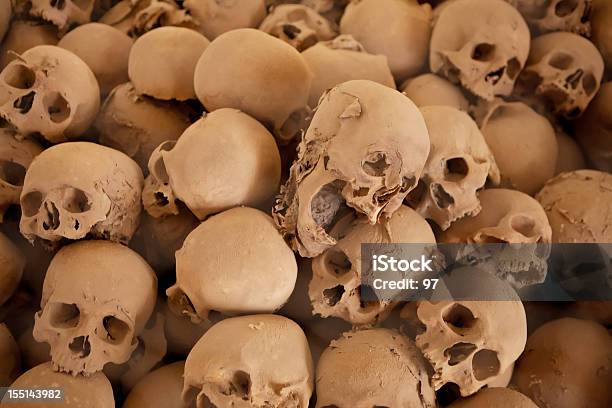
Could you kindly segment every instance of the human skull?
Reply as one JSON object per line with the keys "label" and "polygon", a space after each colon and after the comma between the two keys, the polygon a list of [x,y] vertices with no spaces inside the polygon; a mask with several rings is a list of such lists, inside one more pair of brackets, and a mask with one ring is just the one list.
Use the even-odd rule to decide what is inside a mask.
{"label": "human skull", "polygon": [[176,254],[176,284],[166,291],[170,308],[176,313],[188,316],[196,323],[207,320],[210,312],[214,311],[229,315],[256,313],[271,313],[281,308],[294,290],[297,272],[297,266],[294,254],[283,240],[269,216],[261,211],[246,207],[238,207],[223,212],[208,219],[202,223],[188,235],[182,247]]}
{"label": "human skull", "polygon": [[41,45],[27,50],[17,59],[9,63],[0,74],[0,116],[6,120],[25,136],[38,133],[51,142],[56,143],[80,136],[89,128],[98,112],[100,101],[100,93],[97,81],[90,68],[78,57],[71,52],[55,46]]}
{"label": "human skull", "polygon": [[595,97],[581,118],[575,123],[576,137],[591,164],[597,169],[605,172],[612,173],[612,82],[607,82],[602,85],[600,90]]}
{"label": "human skull", "polygon": [[54,369],[74,374],[91,374],[99,371],[108,363],[120,364],[128,361],[138,343],[137,336],[141,334],[154,308],[156,300],[157,280],[149,265],[136,253],[123,245],[106,241],[81,241],[61,248],[52,261],[46,275],[41,303],[41,311],[36,314],[33,334],[37,342],[49,342]]}
{"label": "human skull", "polygon": [[407,200],[424,218],[433,220],[443,230],[447,229],[453,222],[461,218],[477,214],[481,208],[476,194],[489,179],[492,184],[499,185],[500,177],[495,159],[476,123],[464,112],[449,106],[429,106],[421,108],[431,141],[431,150],[418,187],[409,194]]}
{"label": "human skull", "polygon": [[0,69],[2,69],[10,62],[29,49],[39,45],[56,45],[58,41],[58,35],[57,28],[51,24],[47,24],[36,21],[13,19],[4,39],[1,43],[0,50]]}
{"label": "human skull", "polygon": [[592,40],[599,50],[604,59],[606,68],[608,73],[612,72],[612,31],[608,29],[612,18],[612,5],[610,2],[603,0],[596,0],[593,9],[591,18],[592,32]]}
{"label": "human skull", "polygon": [[231,318],[219,322],[204,334],[188,355],[185,366],[183,396],[185,404],[197,402],[197,408],[205,408],[209,406],[244,408],[258,407],[281,408],[288,407],[307,408],[313,390],[314,370],[308,343],[303,331],[296,323],[282,316],[265,314]]}
{"label": "human skull", "polygon": [[527,95],[534,94],[555,114],[570,119],[574,119],[580,116],[587,107],[599,89],[604,69],[604,63],[601,55],[595,46],[588,40],[576,34],[564,32],[556,32],[543,35],[533,40],[526,67],[519,78],[517,89],[519,95]]}
{"label": "human skull", "polygon": [[0,223],[2,220],[5,212],[10,205],[19,204],[19,197],[21,193],[26,172],[30,164],[35,157],[43,151],[42,147],[35,141],[28,139],[18,140],[14,134],[5,128],[0,128]]}
{"label": "human skull", "polygon": [[[480,192],[478,196],[482,208],[478,215],[458,220],[447,230],[443,232],[439,238],[440,242],[456,244],[495,244],[499,243],[518,244],[550,244],[552,231],[543,208],[536,200],[529,196],[516,190],[498,189],[487,189]],[[546,260],[548,253],[546,245],[525,245],[514,249],[511,245],[507,247],[495,247],[493,255],[493,272],[516,287],[520,287],[542,282],[546,276],[547,269]]]}
{"label": "human skull", "polygon": [[426,106],[441,105],[450,106],[463,111],[468,112],[469,104],[460,88],[443,78],[434,74],[428,73],[407,80],[398,88],[419,107]]}
{"label": "human skull", "polygon": [[126,243],[130,240],[138,225],[141,208],[141,191],[144,184],[142,172],[135,162],[121,152],[89,142],[71,142],[60,144],[47,149],[37,156],[31,164],[26,174],[20,200],[22,215],[20,222],[21,233],[31,241],[36,237],[51,241],[58,241],[63,238],[75,240],[88,236]]}
{"label": "human skull", "polygon": [[469,398],[457,401],[450,405],[449,408],[483,408],[498,407],[527,408],[539,408],[532,400],[520,392],[505,387],[497,387],[485,388]]}
{"label": "human skull", "polygon": [[201,220],[212,214],[240,205],[268,207],[271,203],[280,181],[280,155],[274,139],[264,126],[248,115],[235,109],[218,109],[189,126],[177,142],[164,142],[152,154],[149,163],[150,174],[146,181],[143,193],[143,200],[146,211],[155,218],[165,214],[178,214],[174,197],[181,201]]}
{"label": "human skull", "polygon": [[[555,171],[555,175],[563,173],[587,168],[584,153],[574,138],[571,137],[562,131],[557,130],[556,134],[557,138],[558,154]],[[609,170],[612,171],[612,165]]]}
{"label": "human skull", "polygon": [[386,300],[378,302],[362,302],[361,290],[362,276],[361,245],[368,243],[379,243],[383,244],[398,243],[436,244],[435,237],[428,223],[412,209],[403,205],[388,218],[383,217],[378,224],[371,225],[365,217],[349,213],[338,222],[331,231],[332,236],[338,237],[338,243],[313,259],[312,264],[313,277],[309,286],[309,295],[313,308],[313,312],[324,317],[339,317],[355,325],[365,325],[377,323],[386,318],[396,303]]}
{"label": "human skull", "polygon": [[265,0],[184,0],[183,6],[193,18],[195,24],[195,28],[211,40],[228,31],[241,28],[257,28],[266,15]]}
{"label": "human skull", "polygon": [[[464,268],[458,276],[449,275],[445,278],[452,280],[450,287],[461,287],[466,289],[472,299],[497,298],[502,300],[454,300],[447,297],[441,300],[417,302],[416,317],[421,332],[416,336],[416,344],[434,368],[432,383],[435,390],[439,390],[447,384],[456,384],[462,396],[471,395],[499,376],[503,376],[507,369],[516,361],[523,351],[527,338],[527,325],[525,311],[518,295],[507,283],[486,272]],[[407,317],[403,310],[402,316]]]}
{"label": "human skull", "polygon": [[388,329],[377,328],[346,333],[338,340],[333,340],[330,345],[322,354],[317,366],[316,390],[317,394],[317,408],[336,407],[340,408],[359,407],[408,407],[433,408],[437,406],[434,391],[430,383],[427,363],[413,342],[396,332]]}
{"label": "human skull", "polygon": [[338,242],[328,232],[346,205],[365,215],[371,224],[375,224],[383,213],[391,214],[400,207],[404,198],[416,185],[427,159],[430,145],[428,133],[423,117],[414,104],[401,93],[372,81],[354,80],[338,85],[323,96],[310,125],[298,149],[298,157],[291,167],[289,179],[282,189],[273,212],[282,233],[291,244],[302,256],[314,257]]}
{"label": "human skull", "polygon": [[77,25],[85,24],[90,22],[96,0],[64,0],[60,1],[52,0],[16,0],[16,4],[19,4],[26,9],[31,16],[37,17],[50,22],[57,26],[60,31],[64,33],[73,27]]}
{"label": "human skull", "polygon": [[19,284],[22,278],[26,262],[26,258],[22,252],[7,236],[0,232],[0,262],[2,265],[2,273],[0,276],[0,307],[13,295]]}
{"label": "human skull", "polygon": [[184,406],[180,403],[183,384],[183,377],[185,361],[178,361],[161,367],[153,371],[147,375],[131,390],[122,406],[124,408],[137,408],[158,406],[170,408],[178,408]]}
{"label": "human skull", "polygon": [[0,387],[8,387],[13,382],[20,372],[21,364],[20,350],[14,338],[5,323],[0,323],[0,358],[2,362],[0,366]]}
{"label": "human skull", "polygon": [[273,9],[271,13],[266,17],[260,26],[259,29],[281,39],[296,48],[300,52],[312,46],[318,42],[330,40],[336,36],[337,34],[329,21],[320,15],[313,9],[303,5],[299,5],[283,4]]}
{"label": "human skull", "polygon": [[[48,389],[59,389],[63,390],[64,400],[58,404],[71,407],[112,408],[116,407],[111,384],[104,374],[100,373],[96,373],[90,376],[75,376],[55,371],[51,363],[43,363],[23,373],[10,387],[17,389],[31,389],[35,388]],[[17,402],[14,400],[5,404],[15,408],[45,408],[52,404],[46,400],[42,402],[24,401]]]}
{"label": "human skull", "polygon": [[511,94],[516,80],[524,66],[529,53],[530,35],[529,29],[523,18],[517,10],[502,0],[456,0],[442,5],[432,32],[430,48],[430,68],[432,72],[443,76],[455,83],[460,83],[466,89],[480,98],[491,100],[496,96]]}
{"label": "human skull", "polygon": [[539,33],[546,33],[552,31],[569,31],[586,36],[590,36],[590,22],[591,6],[592,0],[550,0],[546,1],[540,0],[505,0],[509,3],[516,7],[530,25]]}

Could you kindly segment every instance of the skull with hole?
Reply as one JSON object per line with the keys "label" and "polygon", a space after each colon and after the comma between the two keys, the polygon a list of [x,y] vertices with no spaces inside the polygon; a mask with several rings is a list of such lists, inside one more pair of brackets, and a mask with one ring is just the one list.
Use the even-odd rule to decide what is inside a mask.
{"label": "skull with hole", "polygon": [[20,199],[22,214],[20,225],[21,233],[32,242],[36,236],[48,241],[58,241],[64,238],[75,240],[88,236],[107,239],[124,243],[129,242],[138,225],[141,208],[141,193],[144,183],[142,172],[136,163],[121,152],[89,142],[69,142],[54,146],[44,151],[34,159],[27,171]]}
{"label": "skull with hole", "polygon": [[16,0],[17,10],[23,11],[27,11],[31,16],[40,18],[53,24],[58,27],[59,31],[64,33],[77,25],[90,23],[96,0]]}
{"label": "skull with hole", "polygon": [[[417,303],[416,316],[410,317],[408,304],[401,314],[405,318],[414,318],[419,327],[419,333],[416,337],[416,343],[434,368],[432,383],[436,391],[446,387],[458,387],[461,395],[466,396],[473,394],[498,377],[502,376],[523,352],[527,338],[527,326],[525,310],[516,292],[505,282],[487,272],[472,268],[462,268],[445,277],[448,288],[460,288],[462,298],[475,299],[492,298],[497,300],[454,300],[445,295],[441,301],[421,301]],[[443,285],[439,285],[431,296],[437,298]]]}
{"label": "skull with hole", "polygon": [[530,37],[529,29],[523,18],[517,10],[502,0],[456,0],[442,5],[432,31],[430,50],[430,68],[432,72],[446,77],[454,83],[460,83],[466,89],[478,97],[491,101],[497,95],[511,95],[516,80],[526,61],[529,53]]}
{"label": "skull with hole", "polygon": [[184,0],[182,5],[193,19],[195,24],[195,28],[211,40],[228,31],[241,28],[257,28],[266,15],[266,8],[264,0]]}
{"label": "skull with hole", "polygon": [[479,193],[478,197],[482,208],[478,215],[457,221],[439,237],[441,242],[450,243],[481,244],[530,244],[516,247],[511,246],[495,247],[491,259],[482,259],[483,263],[490,260],[493,264],[486,264],[496,275],[517,287],[539,283],[545,279],[547,271],[547,258],[549,254],[549,249],[548,245],[551,241],[552,231],[543,208],[535,199],[519,191],[503,189],[486,189]]}
{"label": "skull with hole", "polygon": [[530,25],[539,33],[544,33],[554,31],[570,31],[579,34],[589,36],[591,27],[590,22],[591,6],[592,0],[550,0],[546,1],[540,0],[505,0],[509,3],[516,7]]}
{"label": "skull with hole", "polygon": [[557,115],[570,119],[574,119],[580,116],[589,104],[599,89],[604,69],[604,63],[601,55],[595,46],[588,40],[576,34],[564,32],[556,32],[543,35],[534,39],[529,56],[526,67],[520,76],[517,85],[517,91],[520,96],[534,94],[551,111]]}
{"label": "skull with hole", "polygon": [[338,237],[338,243],[312,260],[313,276],[309,286],[309,296],[315,313],[325,317],[339,317],[355,325],[370,325],[384,320],[396,304],[390,301],[370,302],[362,301],[361,286],[362,278],[361,245],[367,243],[402,243],[435,244],[435,237],[428,223],[412,209],[403,205],[388,218],[384,215],[378,224],[371,225],[365,217],[349,213],[338,222],[331,231],[332,236]]}
{"label": "skull with hole", "polygon": [[433,221],[444,230],[457,220],[466,216],[472,216],[480,212],[480,206],[476,193],[483,188],[488,178],[492,184],[499,184],[500,176],[495,159],[477,125],[466,113],[449,106],[430,106],[420,108],[428,129],[431,142],[431,150],[420,181],[420,185],[408,195],[407,200],[422,216]]}
{"label": "skull with hole", "polygon": [[18,140],[14,134],[7,129],[0,128],[0,221],[1,223],[5,212],[10,205],[19,204],[19,197],[21,193],[26,172],[30,164],[35,157],[43,151],[42,147],[34,141],[29,139]]}
{"label": "skull with hole", "polygon": [[244,408],[307,408],[313,389],[314,372],[312,358],[306,337],[300,326],[285,317],[265,314],[230,318],[217,323],[206,332],[190,352],[186,360],[184,377],[183,400],[185,404],[195,403],[198,408],[205,408],[210,406]]}
{"label": "skull with hole", "polygon": [[53,364],[55,369],[75,374],[90,374],[100,371],[108,363],[120,364],[127,362],[138,343],[138,339],[153,311],[156,302],[157,280],[151,268],[138,254],[123,245],[106,241],[81,241],[64,247],[53,258],[46,275],[41,303],[41,310],[36,314],[33,335],[37,342],[46,342],[50,345]]}
{"label": "skull with hole", "polygon": [[71,52],[55,46],[41,45],[25,51],[20,57],[8,64],[0,74],[0,116],[6,120],[23,135],[38,133],[51,142],[56,143],[80,136],[87,130],[94,120],[100,106],[100,93],[98,83],[91,69],[78,57]]}
{"label": "skull with hole", "polygon": [[264,20],[260,26],[259,29],[285,41],[300,51],[307,49],[320,41],[325,41],[333,39],[337,34],[330,22],[319,14],[313,9],[303,5],[284,4],[275,8]]}
{"label": "skull with hole", "polygon": [[283,235],[302,256],[313,257],[336,244],[336,239],[329,235],[329,230],[348,206],[365,215],[371,224],[375,224],[383,213],[391,214],[399,208],[407,194],[415,187],[426,162],[430,146],[428,132],[422,116],[417,107],[407,98],[397,91],[372,81],[354,80],[338,85],[323,96],[310,125],[298,149],[298,157],[291,167],[289,179],[283,188],[273,211],[277,223]]}

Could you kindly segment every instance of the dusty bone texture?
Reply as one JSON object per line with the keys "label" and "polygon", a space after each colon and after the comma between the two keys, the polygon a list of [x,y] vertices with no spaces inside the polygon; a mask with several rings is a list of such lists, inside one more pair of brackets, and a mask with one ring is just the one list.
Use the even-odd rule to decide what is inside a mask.
{"label": "dusty bone texture", "polygon": [[20,350],[15,340],[6,324],[2,323],[0,326],[0,361],[2,362],[0,365],[0,387],[8,387],[17,378],[21,371],[21,359]]}
{"label": "dusty bone texture", "polygon": [[559,243],[612,243],[612,229],[610,225],[612,221],[612,174],[593,170],[579,170],[573,172],[563,173],[548,181],[536,197],[545,210],[552,229],[552,241]]}
{"label": "dusty bone texture", "polygon": [[195,99],[196,95],[194,87],[194,73],[198,60],[210,42],[202,35],[190,29],[179,27],[161,27],[150,31],[137,39],[130,50],[128,66],[129,77],[135,89],[140,93],[162,100],[168,100],[175,99],[181,101],[189,99]]}
{"label": "dusty bone texture", "polygon": [[609,407],[612,403],[612,391],[610,387],[612,380],[612,338],[604,327],[594,322],[570,318],[562,318],[545,324],[530,335],[524,353],[517,363],[514,381],[519,391],[528,396],[540,407],[552,406],[562,408],[578,407],[601,408]]}
{"label": "dusty bone texture", "polygon": [[[19,389],[28,388],[62,388],[65,396],[64,402],[58,405],[73,408],[115,408],[115,402],[112,387],[108,379],[101,373],[96,373],[90,376],[74,376],[64,373],[54,371],[51,363],[49,362],[37,366],[22,374],[10,387]],[[50,404],[45,401],[31,402],[20,402],[8,404],[12,407],[19,408],[48,408]]]}
{"label": "dusty bone texture", "polygon": [[72,52],[79,57],[90,67],[98,82],[101,94],[106,95],[117,86],[128,81],[128,60],[133,41],[130,37],[118,30],[108,25],[97,23],[90,23],[78,27],[63,36],[57,45]]}
{"label": "dusty bone texture", "polygon": [[125,153],[139,164],[144,174],[148,173],[148,160],[155,149],[163,142],[171,140],[177,140],[190,124],[189,116],[181,106],[172,102],[162,101],[143,95],[139,95],[131,83],[127,82],[118,86],[111,91],[101,108],[95,123],[95,127],[98,132],[100,143]]}
{"label": "dusty bone texture", "polygon": [[322,354],[318,363],[316,384],[317,398],[316,408],[321,408],[333,406],[342,408],[382,406],[387,407],[428,408],[436,407],[435,394],[429,382],[429,375],[427,363],[414,343],[397,332],[387,329],[378,328],[345,333],[338,339],[332,341]]}
{"label": "dusty bone texture", "polygon": [[95,76],[85,62],[71,52],[56,46],[40,45],[29,49],[7,65],[0,74],[0,116],[17,129],[20,134],[26,136],[36,133],[53,143],[63,142],[71,138],[81,137],[93,122],[98,112],[100,101],[100,90]]}
{"label": "dusty bone texture", "polygon": [[530,45],[530,34],[529,29],[523,18],[517,10],[502,0],[458,0],[442,4],[435,20],[430,43],[429,66],[432,72],[443,76],[455,83],[459,83],[473,94],[486,100],[491,100],[496,96],[511,95],[516,80],[528,57]]}
{"label": "dusty bone texture", "polygon": [[47,21],[55,25],[62,34],[66,32],[75,26],[90,23],[96,0],[65,0],[60,3],[47,0],[15,0],[14,3],[16,12]]}
{"label": "dusty bone texture", "polygon": [[364,79],[373,81],[389,87],[395,89],[395,83],[387,62],[387,58],[382,55],[375,55],[367,53],[360,44],[349,35],[341,35],[330,41],[321,41],[301,53],[313,75],[312,83],[308,100],[308,105],[314,109],[325,92],[337,85],[350,80]]}
{"label": "dusty bone texture", "polygon": [[441,105],[453,107],[462,111],[467,112],[469,107],[469,103],[463,94],[461,89],[446,79],[434,74],[427,73],[408,79],[398,88],[419,107],[428,106]]}
{"label": "dusty bone texture", "polygon": [[554,174],[558,155],[558,148],[555,130],[548,120],[525,104],[520,102],[505,102],[501,100],[496,100],[487,106],[485,116],[480,122],[480,129],[486,141],[494,156],[501,175],[501,186],[518,190],[531,195],[535,194]]}
{"label": "dusty bone texture", "polygon": [[556,130],[558,150],[558,154],[555,171],[555,176],[564,172],[568,172],[587,168],[585,156],[582,149],[574,138],[567,135],[565,132]]}
{"label": "dusty bone texture", "polygon": [[601,86],[600,90],[581,118],[575,123],[576,137],[587,157],[590,164],[599,170],[606,172],[612,172],[612,82],[606,82]]}
{"label": "dusty bone texture", "polygon": [[4,304],[14,293],[22,278],[24,269],[26,264],[26,258],[22,252],[7,236],[0,232],[0,263],[2,266],[2,272],[0,276],[0,306]]}
{"label": "dusty bone texture", "polygon": [[268,208],[280,182],[280,155],[274,138],[266,128],[250,116],[238,110],[226,108],[217,110],[206,115],[186,129],[178,141],[164,142],[154,151],[149,160],[149,168],[150,174],[145,183],[143,198],[145,210],[154,217],[166,214],[178,214],[178,208],[174,200],[180,200],[201,220],[212,214],[240,205]]}
{"label": "dusty bone texture", "polygon": [[430,149],[429,135],[423,118],[417,107],[401,93],[372,81],[354,80],[338,85],[323,96],[306,134],[298,147],[298,157],[291,167],[289,179],[283,187],[272,214],[282,234],[302,256],[313,257],[336,244],[338,240],[328,233],[347,206],[365,215],[371,224],[375,224],[383,214],[391,214],[399,208],[407,194],[415,187],[423,169]]}
{"label": "dusty bone texture", "polygon": [[196,67],[194,80],[197,97],[209,112],[222,108],[232,108],[241,110],[268,126],[283,140],[294,137],[293,122],[300,120],[307,106],[312,79],[312,75],[302,55],[288,44],[261,31],[253,29],[238,29],[222,34],[214,40],[201,56]]}
{"label": "dusty bone texture", "polygon": [[21,193],[26,172],[30,164],[35,157],[44,150],[38,143],[33,140],[27,139],[17,139],[17,135],[8,129],[4,128],[0,128],[0,222],[2,222],[5,213],[9,206],[19,204],[19,198]]}
{"label": "dusty bone texture", "polygon": [[176,254],[176,267],[177,283],[167,290],[169,306],[176,314],[188,316],[196,323],[206,320],[210,311],[215,311],[230,315],[256,313],[271,313],[281,308],[294,290],[297,272],[297,266],[294,254],[283,240],[270,217],[261,211],[246,207],[238,207],[223,212],[208,219],[188,235],[182,247]]}
{"label": "dusty bone texture", "polygon": [[12,9],[11,0],[0,0],[0,42],[8,30],[10,26],[12,17]]}
{"label": "dusty bone texture", "polygon": [[122,407],[125,408],[133,408],[152,407],[156,406],[166,408],[186,408],[181,400],[181,396],[183,384],[183,377],[185,361],[179,361],[174,363],[163,366],[153,371],[141,379],[130,392]]}
{"label": "dusty bone texture", "polygon": [[553,31],[568,31],[589,37],[591,31],[591,24],[592,0],[553,0],[549,1],[531,0],[505,0],[518,9],[528,23],[537,34],[541,34]]}
{"label": "dusty bone texture", "polygon": [[537,406],[530,398],[519,392],[509,388],[498,388],[495,387],[483,389],[469,398],[457,401],[450,405],[450,408],[488,408],[492,407],[501,408],[537,408]]}
{"label": "dusty bone texture", "polygon": [[419,108],[427,126],[431,144],[431,149],[417,188],[408,195],[407,202],[415,208],[424,218],[432,220],[444,231],[456,220],[475,215],[481,210],[476,192],[482,189],[488,180],[493,186],[500,183],[500,173],[494,157],[477,125],[468,114],[455,108],[447,106],[427,106]]}
{"label": "dusty bone texture", "polygon": [[141,193],[144,183],[142,172],[136,163],[121,152],[89,142],[70,142],[60,144],[47,149],[37,156],[31,164],[27,171],[20,200],[22,213],[20,224],[21,233],[31,241],[36,237],[49,241],[58,241],[64,238],[75,240],[87,237],[102,238],[117,242],[128,243],[138,226],[141,209]]}
{"label": "dusty bone texture", "polygon": [[[402,310],[402,317],[418,324],[419,328],[416,338],[416,344],[434,368],[432,383],[435,390],[439,390],[448,383],[456,384],[462,396],[471,395],[495,379],[504,375],[507,369],[516,361],[523,351],[527,337],[527,325],[525,311],[519,297],[510,285],[487,272],[469,267],[456,270],[445,278],[445,282],[437,287],[432,296],[436,301],[418,301],[415,313],[410,313],[410,303]],[[458,295],[474,298],[500,298],[505,300],[496,301],[478,300],[466,300],[450,301],[447,295],[438,300],[439,295],[445,288],[445,284],[447,288],[459,290]],[[456,292],[450,292],[457,297]]]}
{"label": "dusty bone texture", "polygon": [[604,61],[596,46],[587,39],[576,34],[565,32],[554,32],[535,38],[532,42],[528,61],[517,83],[517,91],[519,95],[535,96],[545,108],[557,115],[569,119],[576,119],[582,114],[599,90],[604,70]]}
{"label": "dusty bone texture", "polygon": [[44,284],[40,311],[36,314],[33,334],[36,341],[50,343],[53,369],[75,375],[79,374],[90,375],[102,370],[107,363],[121,364],[127,362],[138,344],[137,336],[141,335],[156,303],[157,280],[150,266],[136,253],[123,245],[106,241],[81,241],[64,247],[54,257],[48,269]]}
{"label": "dusty bone texture", "polygon": [[313,277],[309,285],[308,292],[313,308],[313,312],[325,318],[332,316],[341,318],[354,325],[370,325],[384,320],[396,304],[390,301],[361,302],[361,244],[370,243],[405,243],[424,244],[424,252],[428,248],[427,244],[436,244],[435,237],[428,223],[417,213],[409,207],[402,206],[389,217],[382,217],[378,224],[372,225],[362,216],[358,217],[351,213],[342,218],[332,229],[332,235],[340,237],[337,244],[312,260]]}
{"label": "dusty bone texture", "polygon": [[226,32],[241,28],[254,28],[258,27],[266,15],[265,0],[184,0],[183,7],[187,10],[194,20],[195,29],[199,31],[211,40]]}
{"label": "dusty bone texture", "polygon": [[2,69],[18,55],[22,54],[29,49],[39,45],[56,45],[59,39],[57,29],[54,25],[34,21],[14,19],[11,24],[0,47],[0,69]]}
{"label": "dusty bone texture", "polygon": [[592,41],[598,48],[604,59],[608,73],[612,71],[612,32],[609,28],[610,22],[612,19],[612,5],[605,0],[595,0],[591,19],[592,29]]}
{"label": "dusty bone texture", "polygon": [[307,408],[313,389],[314,375],[313,362],[305,334],[296,323],[282,316],[262,314],[226,319],[214,325],[196,344],[187,358],[185,366],[183,397],[184,403],[197,402],[197,408],[205,408],[211,403],[218,407],[231,406],[238,408],[282,408],[286,407]]}
{"label": "dusty bone texture", "polygon": [[418,4],[416,0],[364,0],[349,3],[340,22],[340,34],[349,34],[362,44],[367,51],[373,54],[384,54],[388,59],[389,66],[396,80],[400,82],[419,73],[426,63],[431,29],[431,21],[432,17],[431,6],[427,4]]}
{"label": "dusty bone texture", "polygon": [[288,43],[301,52],[321,41],[327,41],[332,39],[337,36],[337,32],[330,22],[311,8],[303,5],[282,4],[274,8],[270,14],[264,19],[259,27],[259,30],[266,32]]}

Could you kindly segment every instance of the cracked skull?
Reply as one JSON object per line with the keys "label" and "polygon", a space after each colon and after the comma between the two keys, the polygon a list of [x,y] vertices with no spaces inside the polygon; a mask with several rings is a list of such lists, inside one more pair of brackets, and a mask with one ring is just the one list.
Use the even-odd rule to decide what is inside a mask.
{"label": "cracked skull", "polygon": [[423,217],[433,220],[445,231],[453,222],[463,217],[477,214],[481,209],[476,193],[483,188],[488,178],[494,184],[499,184],[500,176],[494,157],[477,125],[467,114],[455,108],[444,106],[431,106],[421,108],[429,133],[431,144],[431,150],[418,187],[406,199]]}
{"label": "cracked skull", "polygon": [[526,20],[537,32],[542,33],[553,31],[569,31],[588,36],[590,33],[590,22],[591,6],[592,0],[505,0],[509,3],[516,7]]}
{"label": "cracked skull", "polygon": [[314,257],[338,242],[328,232],[347,206],[365,215],[371,224],[375,224],[383,213],[391,214],[400,207],[404,198],[416,185],[427,159],[430,145],[428,133],[423,117],[416,106],[402,94],[381,84],[364,80],[355,80],[338,85],[323,96],[306,134],[298,149],[298,157],[291,167],[289,178],[273,211],[282,233],[303,256]]}
{"label": "cracked skull", "polygon": [[137,254],[123,245],[106,241],[82,241],[62,248],[52,260],[45,278],[41,303],[41,311],[36,314],[33,334],[36,341],[49,343],[54,367],[58,370],[76,374],[82,373],[91,374],[99,371],[109,362],[120,364],[128,361],[138,342],[136,337],[143,331],[156,302],[157,281],[154,273],[147,263]]}
{"label": "cracked skull", "polygon": [[570,119],[574,119],[580,116],[587,107],[599,89],[604,70],[604,61],[596,47],[588,40],[576,34],[564,32],[556,32],[540,36],[533,41],[526,68],[521,74],[517,86],[518,94],[525,95],[534,94],[552,111],[557,115]]}
{"label": "cracked skull", "polygon": [[525,64],[529,53],[530,35],[529,29],[523,18],[517,10],[502,0],[457,0],[442,5],[432,32],[430,51],[430,68],[432,72],[445,76],[453,82],[458,83],[475,95],[487,100],[492,100],[495,96],[511,94],[515,81]]}
{"label": "cracked skull", "polygon": [[31,241],[36,237],[51,241],[58,241],[63,238],[75,240],[88,236],[126,243],[130,240],[138,225],[141,208],[141,191],[144,184],[142,172],[137,164],[121,152],[96,144],[85,142],[72,142],[56,145],[46,150],[34,159],[27,171],[20,199],[22,214],[20,225],[21,233]]}
{"label": "cracked skull", "polygon": [[313,311],[323,317],[339,317],[355,325],[366,325],[384,320],[396,304],[390,301],[366,302],[361,300],[362,267],[361,262],[361,245],[367,243],[402,243],[435,244],[435,237],[428,223],[411,208],[403,206],[388,218],[383,217],[378,224],[372,225],[362,216],[358,217],[351,213],[342,218],[331,231],[332,236],[338,237],[338,243],[312,260],[313,277],[309,286],[309,294],[313,307]]}
{"label": "cracked skull", "polygon": [[96,116],[100,103],[100,93],[97,81],[90,68],[78,57],[71,52],[55,46],[41,45],[30,49],[7,65],[0,74],[0,115],[25,136],[39,132],[46,139],[53,143],[63,142],[70,138],[78,137],[89,128]]}
{"label": "cracked skull", "polygon": [[227,319],[216,324],[204,334],[188,355],[185,366],[183,397],[185,403],[197,403],[197,408],[205,408],[210,406],[244,408],[282,408],[286,407],[307,408],[313,389],[314,378],[312,357],[305,334],[297,324],[287,318],[276,315],[254,315]]}

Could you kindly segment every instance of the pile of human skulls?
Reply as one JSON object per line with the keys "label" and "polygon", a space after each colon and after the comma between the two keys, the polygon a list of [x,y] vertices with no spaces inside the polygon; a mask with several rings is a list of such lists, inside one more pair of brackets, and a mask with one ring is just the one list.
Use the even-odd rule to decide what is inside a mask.
{"label": "pile of human skulls", "polygon": [[[361,244],[491,244],[612,243],[612,0],[0,0],[0,388],[63,388],[65,400],[52,406],[110,408],[431,408],[435,407],[612,408],[612,301],[526,302],[516,292],[545,278],[541,254],[530,252],[517,264],[509,251],[499,256],[496,275],[466,264],[452,273],[430,299],[411,302],[366,299],[362,278]],[[453,283],[470,289],[479,300],[448,300],[443,291]],[[0,407],[49,407],[50,402],[9,402],[5,398]],[[522,275],[521,265],[536,267],[535,276]]]}

